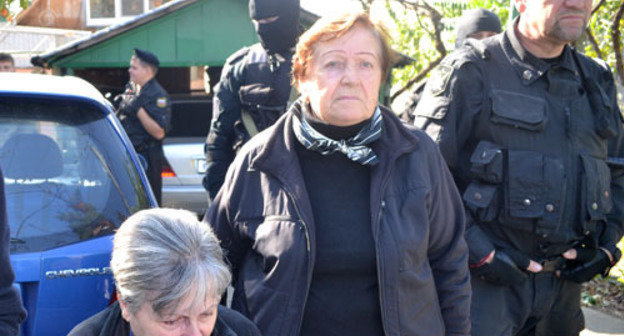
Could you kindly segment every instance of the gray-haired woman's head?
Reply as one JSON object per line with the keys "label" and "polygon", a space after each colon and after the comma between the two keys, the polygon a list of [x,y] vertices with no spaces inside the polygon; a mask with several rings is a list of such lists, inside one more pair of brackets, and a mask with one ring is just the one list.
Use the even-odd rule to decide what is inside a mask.
{"label": "gray-haired woman's head", "polygon": [[151,209],[137,212],[126,220],[115,235],[111,266],[120,298],[133,314],[145,303],[150,304],[155,312],[159,314],[176,309],[178,305],[192,297],[191,305],[205,304],[207,298],[220,298],[231,280],[231,274],[223,259],[223,255],[217,238],[207,225],[199,222],[194,214],[185,210],[163,209]]}

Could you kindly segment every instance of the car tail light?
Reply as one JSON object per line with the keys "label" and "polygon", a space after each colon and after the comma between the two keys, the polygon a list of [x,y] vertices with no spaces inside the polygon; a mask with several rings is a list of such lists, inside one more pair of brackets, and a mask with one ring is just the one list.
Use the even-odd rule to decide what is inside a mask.
{"label": "car tail light", "polygon": [[167,177],[167,178],[176,176],[175,172],[173,171],[170,165],[167,161],[168,160],[164,160],[163,165],[163,167],[161,173],[161,177],[163,178]]}

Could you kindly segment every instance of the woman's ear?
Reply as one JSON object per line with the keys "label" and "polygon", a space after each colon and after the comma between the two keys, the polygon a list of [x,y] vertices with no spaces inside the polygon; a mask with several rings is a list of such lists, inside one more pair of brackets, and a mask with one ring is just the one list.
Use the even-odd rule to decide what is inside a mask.
{"label": "woman's ear", "polygon": [[129,310],[127,304],[122,300],[120,295],[118,294],[117,296],[121,311],[122,318],[128,322],[130,322],[131,316],[132,315]]}

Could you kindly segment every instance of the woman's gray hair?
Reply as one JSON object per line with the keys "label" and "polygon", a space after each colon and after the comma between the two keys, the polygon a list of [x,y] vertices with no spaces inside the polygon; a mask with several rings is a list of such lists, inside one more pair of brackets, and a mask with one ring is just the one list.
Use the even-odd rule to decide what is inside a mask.
{"label": "woman's gray hair", "polygon": [[207,224],[199,222],[194,214],[185,210],[167,209],[159,208],[139,211],[127,219],[115,234],[111,265],[120,299],[127,305],[131,313],[135,313],[144,303],[150,303],[154,311],[160,315],[173,311],[186,300],[191,299],[190,306],[204,305],[208,298],[220,299],[230,282],[231,274],[223,259],[223,253],[218,240]]}

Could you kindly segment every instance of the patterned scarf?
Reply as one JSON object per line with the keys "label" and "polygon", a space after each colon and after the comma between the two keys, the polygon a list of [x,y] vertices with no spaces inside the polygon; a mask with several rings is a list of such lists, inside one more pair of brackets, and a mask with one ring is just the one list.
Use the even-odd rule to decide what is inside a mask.
{"label": "patterned scarf", "polygon": [[325,136],[313,128],[308,122],[305,117],[294,114],[293,123],[293,130],[296,137],[301,144],[309,150],[316,151],[323,155],[328,155],[335,152],[340,152],[344,154],[351,160],[359,163],[363,165],[374,165],[378,162],[378,158],[371,148],[365,146],[380,138],[382,131],[382,115],[378,106],[370,120],[354,137],[344,140],[334,140]]}

